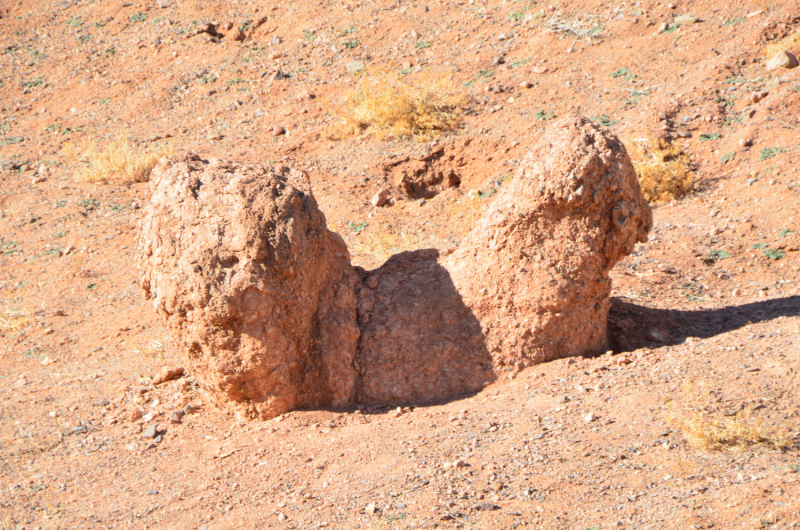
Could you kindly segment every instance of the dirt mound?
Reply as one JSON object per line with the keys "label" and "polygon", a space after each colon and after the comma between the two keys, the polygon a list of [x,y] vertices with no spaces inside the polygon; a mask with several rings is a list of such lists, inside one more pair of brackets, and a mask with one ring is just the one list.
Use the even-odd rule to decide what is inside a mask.
{"label": "dirt mound", "polygon": [[218,403],[248,416],[270,417],[295,408],[346,404],[352,401],[355,378],[352,361],[359,332],[356,324],[355,271],[351,268],[346,247],[340,237],[326,229],[326,222],[309,190],[307,175],[290,169],[232,164],[221,160],[204,161],[194,154],[163,160],[153,173],[152,194],[140,227],[137,258],[142,272],[141,286],[191,364],[193,373],[218,397]]}
{"label": "dirt mound", "polygon": [[184,346],[197,374],[211,389],[246,408],[246,415],[269,417],[293,408],[363,402],[384,404],[433,402],[481,389],[503,371],[567,356],[595,354],[605,351],[611,268],[645,238],[653,221],[622,143],[587,120],[575,117],[559,121],[525,159],[512,184],[506,188],[459,250],[443,260],[435,249],[399,254],[371,274],[352,267],[342,239],[328,230],[303,173],[285,169],[238,165],[217,160],[207,163],[192,155],[165,161],[154,171],[153,194],[141,228],[139,260],[144,270],[142,286],[170,330]]}
{"label": "dirt mound", "polygon": [[428,199],[449,188],[465,188],[469,190],[481,185],[487,177],[497,179],[512,172],[504,165],[510,160],[507,154],[518,142],[509,145],[505,142],[479,136],[468,136],[454,140],[437,142],[419,154],[411,154],[400,156],[392,156],[376,164],[373,171],[380,175],[398,190],[400,196],[415,199],[424,198]]}

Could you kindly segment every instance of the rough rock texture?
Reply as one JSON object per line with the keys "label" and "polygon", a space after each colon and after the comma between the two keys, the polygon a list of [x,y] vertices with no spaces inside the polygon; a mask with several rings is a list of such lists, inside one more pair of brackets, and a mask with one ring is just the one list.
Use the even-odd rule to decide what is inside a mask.
{"label": "rough rock texture", "polygon": [[358,293],[359,321],[363,329],[357,357],[360,379],[358,401],[368,403],[430,403],[479,390],[494,378],[492,360],[484,343],[480,324],[470,308],[466,306],[451,280],[448,271],[438,262],[439,252],[433,249],[395,254],[380,268],[368,274]]}
{"label": "rough rock texture", "polygon": [[495,368],[502,366],[513,369],[562,357],[601,353],[607,346],[606,328],[611,286],[609,271],[621,259],[632,252],[636,242],[644,242],[652,224],[652,214],[641,192],[635,172],[624,147],[617,138],[584,118],[570,117],[555,123],[524,159],[512,182],[501,194],[459,248],[443,262],[464,302],[481,322],[487,347],[495,361]]}
{"label": "rough rock texture", "polygon": [[143,273],[142,286],[189,357],[194,374],[227,403],[250,416],[269,417],[293,408],[364,402],[386,404],[435,402],[475,391],[506,372],[561,357],[596,354],[606,350],[611,268],[647,236],[653,219],[623,145],[617,138],[583,118],[573,117],[555,123],[526,157],[511,184],[506,187],[459,249],[445,257],[433,249],[397,254],[374,272],[352,268],[342,239],[327,230],[304,174],[286,169],[241,166],[218,161],[207,163],[192,155],[163,161],[153,173],[151,200],[142,223],[138,254]]}
{"label": "rough rock texture", "polygon": [[304,173],[287,169],[235,165],[214,159],[208,163],[193,154],[163,160],[153,172],[150,184],[152,195],[140,227],[137,258],[143,272],[140,284],[192,365],[192,371],[222,403],[247,416],[270,417],[294,408],[344,405],[352,402],[356,376],[352,362],[359,336],[356,320],[355,283],[359,280],[342,239],[326,229],[326,222],[310,192],[308,180]]}

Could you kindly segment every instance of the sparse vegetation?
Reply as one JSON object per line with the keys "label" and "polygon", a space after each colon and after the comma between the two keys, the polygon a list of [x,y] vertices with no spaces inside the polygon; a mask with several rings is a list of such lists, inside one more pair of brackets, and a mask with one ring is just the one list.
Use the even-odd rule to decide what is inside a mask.
{"label": "sparse vegetation", "polygon": [[772,260],[777,260],[781,259],[785,257],[785,252],[781,249],[777,249],[768,247],[762,250],[762,254],[763,256]]}
{"label": "sparse vegetation", "polygon": [[358,40],[356,39],[350,39],[341,43],[347,49],[353,49],[359,46],[360,44]]}
{"label": "sparse vegetation", "polygon": [[657,142],[644,140],[631,142],[628,148],[644,194],[648,202],[655,204],[666,202],[686,196],[692,191],[693,180],[686,157],[682,154],[680,148],[674,144],[668,143],[662,140]]}
{"label": "sparse vegetation", "polygon": [[550,32],[570,35],[577,39],[584,40],[590,40],[599,35],[605,30],[604,25],[594,22],[600,17],[586,15],[582,17],[577,17],[570,19],[563,17],[560,11],[557,11],[551,18],[544,23],[546,30]]}
{"label": "sparse vegetation", "polygon": [[722,260],[730,257],[730,255],[727,251],[720,249],[712,249],[710,253],[710,258],[715,261]]}
{"label": "sparse vegetation", "polygon": [[463,95],[454,92],[449,78],[443,77],[421,76],[416,84],[409,83],[401,76],[384,71],[368,74],[361,78],[356,88],[348,94],[345,104],[334,111],[340,120],[334,131],[333,138],[340,138],[362,133],[374,134],[384,138],[388,136],[426,138],[455,128],[460,123],[462,107],[465,102]]}
{"label": "sparse vegetation", "polygon": [[62,149],[62,153],[65,157],[67,165],[77,179],[90,182],[103,181],[112,181],[126,184],[148,181],[150,173],[160,158],[171,154],[173,150],[173,143],[168,143],[151,146],[146,148],[136,147],[127,139],[120,137],[114,141],[102,147],[90,141],[85,141],[78,145],[71,142],[66,144]]}
{"label": "sparse vegetation", "polygon": [[391,256],[400,252],[415,250],[426,247],[424,238],[413,227],[404,225],[398,220],[390,218],[383,218],[370,223],[368,230],[356,233],[349,229],[349,233],[345,238],[355,260],[371,266],[378,266]]}
{"label": "sparse vegetation", "polygon": [[542,109],[542,110],[537,111],[534,115],[535,118],[542,121],[547,121],[554,118],[555,116],[554,112],[551,110],[546,110]]}
{"label": "sparse vegetation", "polygon": [[[4,332],[13,331],[23,327],[28,323],[32,311],[20,309],[11,309],[7,308],[0,312],[0,331]],[[5,249],[5,245],[1,248]]]}
{"label": "sparse vegetation", "polygon": [[600,115],[596,115],[591,118],[592,120],[602,126],[610,127],[618,123],[618,120],[613,119],[604,113]]}
{"label": "sparse vegetation", "polygon": [[750,413],[743,411],[727,416],[717,411],[710,410],[709,404],[711,400],[709,383],[687,380],[683,385],[681,398],[676,401],[676,408],[670,416],[670,423],[676,428],[680,430],[687,441],[692,447],[703,450],[744,450],[754,446],[759,446],[774,450],[781,451],[793,446],[793,438],[787,427],[781,425],[773,426],[767,425],[765,420],[753,417]]}
{"label": "sparse vegetation", "polygon": [[129,19],[131,23],[143,22],[147,20],[149,16],[147,13],[139,12],[129,15]]}
{"label": "sparse vegetation", "polygon": [[626,80],[630,80],[635,79],[636,75],[629,72],[628,68],[619,68],[610,74],[612,78],[618,78],[622,77]]}
{"label": "sparse vegetation", "polygon": [[732,19],[725,19],[723,23],[726,26],[735,26],[742,23],[746,21],[746,18],[742,17],[736,17]]}
{"label": "sparse vegetation", "polygon": [[7,137],[0,139],[0,146],[4,146],[9,145],[21,143],[24,141],[24,137],[20,136],[10,136],[12,137]]}
{"label": "sparse vegetation", "polygon": [[759,157],[759,160],[762,161],[770,159],[776,156],[780,153],[786,151],[786,149],[775,147],[766,147],[761,149]]}
{"label": "sparse vegetation", "polygon": [[699,141],[702,142],[713,140],[716,140],[721,138],[721,134],[714,132],[716,133],[704,133],[699,136]]}
{"label": "sparse vegetation", "polygon": [[736,155],[735,151],[730,151],[722,156],[721,159],[721,163],[725,164],[734,160]]}
{"label": "sparse vegetation", "polygon": [[465,86],[468,87],[472,86],[476,81],[482,78],[486,77],[490,77],[494,75],[493,71],[486,70],[483,70],[479,71],[475,78],[465,83]]}

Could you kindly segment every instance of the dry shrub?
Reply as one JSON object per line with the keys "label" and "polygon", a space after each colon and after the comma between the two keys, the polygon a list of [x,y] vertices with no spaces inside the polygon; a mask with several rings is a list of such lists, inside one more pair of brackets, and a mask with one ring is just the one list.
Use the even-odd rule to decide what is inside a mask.
{"label": "dry shrub", "polygon": [[401,252],[417,250],[431,247],[431,242],[421,235],[412,227],[403,225],[401,221],[389,217],[380,219],[372,219],[362,231],[355,233],[347,227],[342,233],[353,258],[353,263],[368,269],[380,267],[390,256]]}
{"label": "dry shrub", "polygon": [[465,97],[454,92],[450,77],[435,77],[429,74],[415,76],[420,82],[411,86],[404,77],[385,71],[378,71],[361,77],[356,88],[349,93],[345,104],[333,112],[340,120],[332,132],[332,137],[338,139],[363,133],[372,134],[384,138],[389,136],[425,139],[453,129],[460,123]]}
{"label": "dry shrub", "polygon": [[5,309],[0,312],[0,331],[6,332],[15,330],[25,326],[28,322],[32,313],[32,311],[28,309],[19,310],[11,309]]}
{"label": "dry shrub", "polygon": [[102,181],[111,181],[127,184],[148,181],[152,170],[162,157],[172,154],[174,146],[171,142],[147,147],[137,147],[124,137],[120,136],[110,144],[100,147],[93,142],[86,140],[79,144],[67,143],[62,149],[62,153],[65,157],[67,164],[75,176],[80,180],[91,182]]}
{"label": "dry shrub", "polygon": [[794,438],[788,428],[782,425],[767,425],[764,419],[753,417],[749,412],[741,411],[731,416],[726,416],[718,412],[708,412],[707,407],[710,398],[709,391],[710,385],[706,382],[695,382],[688,380],[683,384],[683,392],[676,409],[670,416],[670,423],[682,433],[691,446],[704,450],[743,450],[753,446],[759,446],[780,451],[786,450],[794,445]]}
{"label": "dry shrub", "polygon": [[764,54],[768,59],[783,51],[800,50],[800,28],[798,30],[777,42],[772,42],[766,45],[764,49]]}
{"label": "dry shrub", "polygon": [[652,204],[667,202],[688,195],[692,190],[693,179],[689,169],[686,157],[682,155],[679,147],[666,141],[634,140],[627,147],[640,182],[644,196]]}

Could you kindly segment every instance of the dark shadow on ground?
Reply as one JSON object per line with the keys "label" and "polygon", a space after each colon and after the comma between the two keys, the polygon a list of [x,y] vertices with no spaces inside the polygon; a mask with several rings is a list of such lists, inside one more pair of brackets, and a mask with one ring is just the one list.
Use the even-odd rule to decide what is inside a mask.
{"label": "dark shadow on ground", "polygon": [[708,338],[743,327],[749,323],[756,323],[774,319],[781,316],[800,316],[800,296],[788,297],[714,309],[691,311],[650,308],[617,298],[612,298],[608,321],[608,329],[610,348],[617,353],[631,351],[644,347],[656,347],[683,343],[687,337]]}

